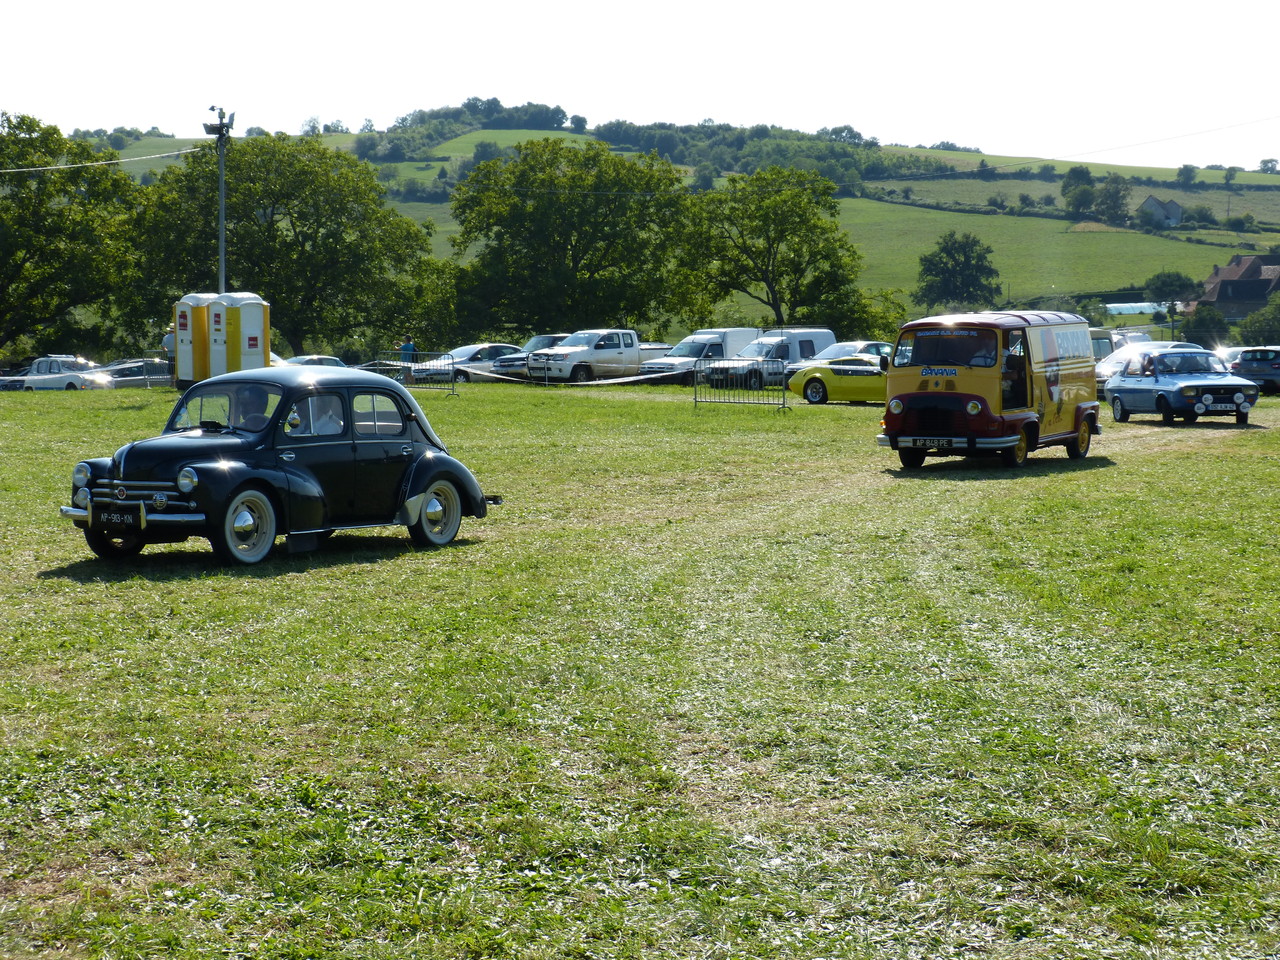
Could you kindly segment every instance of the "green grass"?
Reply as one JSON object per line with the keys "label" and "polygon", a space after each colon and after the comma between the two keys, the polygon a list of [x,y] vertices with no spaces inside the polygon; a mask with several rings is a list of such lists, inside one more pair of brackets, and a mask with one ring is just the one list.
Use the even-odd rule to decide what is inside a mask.
{"label": "green grass", "polygon": [[118,567],[92,559],[79,533],[57,516],[74,462],[153,431],[173,399],[167,391],[4,396],[0,401],[0,554],[8,574],[0,585],[0,955],[14,957],[1088,957],[1272,957],[1280,948],[1280,740],[1277,736],[1275,487],[1280,481],[1280,401],[1265,399],[1249,429],[1214,421],[1169,429],[1146,417],[1106,428],[1083,463],[1043,450],[1016,473],[987,462],[940,461],[909,474],[874,443],[876,407],[695,408],[678,388],[559,390],[477,385],[421,399],[446,443],[504,503],[444,551],[416,552],[402,529],[341,533],[316,554],[278,555],[251,571],[217,567],[204,541],[154,548]]}

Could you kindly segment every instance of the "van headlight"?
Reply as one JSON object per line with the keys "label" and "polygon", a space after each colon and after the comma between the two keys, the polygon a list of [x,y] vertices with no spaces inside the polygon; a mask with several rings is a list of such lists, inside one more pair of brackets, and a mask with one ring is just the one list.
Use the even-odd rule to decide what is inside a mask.
{"label": "van headlight", "polygon": [[901,400],[897,398],[895,398],[889,402],[888,407],[889,411],[894,414],[900,414],[904,411],[904,406]]}
{"label": "van headlight", "polygon": [[91,470],[88,464],[84,462],[79,462],[73,469],[73,487],[80,488],[87,486],[91,479]]}
{"label": "van headlight", "polygon": [[966,406],[967,413],[971,416],[976,416],[982,412],[982,403],[978,400],[974,399],[969,401]]}
{"label": "van headlight", "polygon": [[189,493],[199,484],[198,476],[195,470],[190,467],[184,467],[178,474],[176,480],[176,484],[179,490],[184,493]]}

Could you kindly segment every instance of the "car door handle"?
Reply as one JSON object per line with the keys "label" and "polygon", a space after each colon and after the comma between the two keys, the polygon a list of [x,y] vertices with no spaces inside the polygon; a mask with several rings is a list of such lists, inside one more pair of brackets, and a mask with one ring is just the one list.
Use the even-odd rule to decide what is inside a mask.
{"label": "car door handle", "polygon": [[287,462],[291,462],[295,460],[295,453],[292,451],[284,451],[279,454],[280,459]]}
{"label": "car door handle", "polygon": [[413,447],[409,444],[404,444],[400,449],[401,454],[407,457],[412,455],[413,451]]}

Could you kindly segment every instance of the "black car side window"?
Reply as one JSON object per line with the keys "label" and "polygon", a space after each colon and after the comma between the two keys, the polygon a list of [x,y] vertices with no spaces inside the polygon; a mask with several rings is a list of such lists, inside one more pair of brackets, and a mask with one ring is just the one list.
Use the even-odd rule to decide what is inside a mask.
{"label": "black car side window", "polygon": [[358,393],[353,399],[353,412],[356,437],[399,437],[406,433],[407,423],[399,405],[389,395],[378,393]]}

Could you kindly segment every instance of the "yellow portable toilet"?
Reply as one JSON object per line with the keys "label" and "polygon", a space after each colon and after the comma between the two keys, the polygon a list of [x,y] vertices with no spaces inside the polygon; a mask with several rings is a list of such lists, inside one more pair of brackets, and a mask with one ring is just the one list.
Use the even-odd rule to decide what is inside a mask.
{"label": "yellow portable toilet", "polygon": [[226,371],[262,368],[270,365],[270,305],[255,293],[230,293],[220,295],[217,303],[211,306],[211,323],[213,310],[220,310],[222,343],[215,347],[213,342],[214,326],[210,326],[211,342],[211,354],[216,348],[222,352]]}
{"label": "yellow portable toilet", "polygon": [[182,389],[209,377],[209,305],[219,297],[215,293],[192,293],[185,296],[175,303],[173,309],[175,337],[175,377],[178,388]]}

